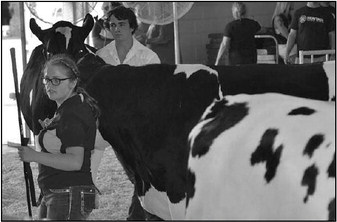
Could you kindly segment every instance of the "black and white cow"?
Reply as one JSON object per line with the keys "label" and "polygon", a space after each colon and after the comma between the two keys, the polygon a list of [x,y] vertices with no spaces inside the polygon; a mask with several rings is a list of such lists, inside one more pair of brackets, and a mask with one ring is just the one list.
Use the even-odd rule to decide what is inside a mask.
{"label": "black and white cow", "polygon": [[271,93],[251,95],[243,94],[232,96],[227,96],[208,107],[203,116],[200,123],[195,126],[189,137],[191,147],[188,164],[188,182],[186,219],[288,219],[335,220],[335,180],[336,176],[335,145],[335,103],[307,99]]}
{"label": "black and white cow", "polygon": [[[108,141],[117,153],[122,157],[121,161],[125,169],[131,170],[136,173],[136,188],[143,205],[146,210],[164,219],[184,219],[186,187],[186,174],[188,154],[188,134],[197,122],[205,109],[214,99],[219,97],[219,77],[222,85],[228,82],[245,84],[238,76],[225,72],[217,74],[215,70],[202,65],[173,65],[159,64],[140,67],[120,66],[111,66],[89,53],[80,60],[81,80],[84,87],[99,103],[102,112],[99,129],[104,139]],[[31,64],[24,74],[21,83],[21,93],[28,94],[33,90],[32,97],[25,96],[20,100],[26,104],[22,109],[26,121],[36,135],[39,131],[39,125],[37,120],[52,116],[56,108],[45,104],[50,103],[42,91],[41,74],[40,69],[35,70],[33,65],[40,65],[45,52],[55,48],[59,52],[63,52],[66,42],[69,49],[80,49],[84,50],[83,41],[62,41],[64,45],[59,45],[59,38],[64,39],[64,36],[52,30],[51,36],[43,38],[43,44],[34,57],[29,58]],[[324,99],[328,99],[329,95],[326,74],[320,73],[323,77],[316,81],[316,84],[327,86],[323,89]],[[312,96],[312,87],[308,87],[304,84],[298,84],[302,94]],[[271,88],[265,88],[264,77],[259,75],[259,90],[267,92]],[[82,51],[75,50],[66,52],[78,58]],[[238,73],[243,72],[240,76],[244,76],[245,69],[240,66],[233,68]],[[313,68],[308,66],[302,73],[302,78],[308,78],[304,74]],[[287,90],[289,85],[283,84],[283,90]],[[223,86],[223,91],[229,94],[236,90],[225,91]],[[250,91],[254,93],[257,82]],[[259,67],[259,73],[264,73],[263,68]],[[57,23],[68,27],[69,23]],[[58,31],[70,29],[58,27]],[[71,32],[83,38],[83,34]],[[46,32],[35,27],[35,30]],[[220,72],[223,67],[217,67]],[[288,79],[291,83],[296,80]],[[291,72],[297,72],[296,68]],[[296,81],[302,81],[299,77]],[[273,84],[277,84],[277,78]],[[275,70],[280,67],[276,65]],[[86,28],[83,32],[87,33]],[[254,67],[251,67],[253,73]]]}
{"label": "black and white cow", "polygon": [[30,28],[33,33],[43,43],[34,49],[31,55],[22,77],[20,85],[20,100],[24,118],[29,128],[33,131],[34,135],[37,135],[42,128],[39,123],[38,119],[52,118],[56,109],[56,103],[48,99],[47,95],[44,93],[44,89],[42,86],[42,74],[41,72],[44,65],[49,56],[60,53],[66,53],[71,55],[76,59],[78,59],[88,52],[87,46],[84,43],[85,38],[87,37],[93,27],[94,21],[91,15],[88,13],[83,22],[83,26],[81,27],[76,26],[69,22],[64,21],[60,21],[55,24],[49,29],[43,30],[37,25],[35,19],[30,19]]}

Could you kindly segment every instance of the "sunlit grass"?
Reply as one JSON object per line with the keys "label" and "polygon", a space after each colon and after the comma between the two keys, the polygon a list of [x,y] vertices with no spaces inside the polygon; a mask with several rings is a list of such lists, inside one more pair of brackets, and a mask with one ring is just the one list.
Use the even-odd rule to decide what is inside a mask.
{"label": "sunlit grass", "polygon": [[[125,220],[127,216],[129,206],[130,206],[133,189],[132,185],[127,178],[122,167],[117,159],[113,150],[110,148],[105,151],[98,173],[97,185],[101,192],[100,199],[100,208],[93,211],[89,219],[92,220]],[[18,219],[28,217],[28,211],[26,198],[25,185],[23,173],[23,165],[21,161],[19,161],[17,153],[9,152],[11,153],[2,154],[2,182],[1,186],[2,190],[1,195],[2,211],[1,220],[12,219]],[[34,178],[36,194],[36,198],[38,198],[40,191],[37,185],[37,163],[31,163]],[[32,207],[33,220],[37,218],[37,207]]]}

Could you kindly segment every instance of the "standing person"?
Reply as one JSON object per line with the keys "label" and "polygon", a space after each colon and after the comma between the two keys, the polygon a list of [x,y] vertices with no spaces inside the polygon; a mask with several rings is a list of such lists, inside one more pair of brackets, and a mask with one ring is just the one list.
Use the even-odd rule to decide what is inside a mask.
{"label": "standing person", "polygon": [[96,54],[102,58],[106,63],[113,65],[126,64],[134,66],[139,66],[147,64],[160,63],[160,60],[157,54],[137,41],[133,35],[138,27],[136,16],[132,9],[123,6],[119,6],[108,13],[108,18],[104,24],[106,28],[110,30],[115,40],[96,52]]}
{"label": "standing person", "polygon": [[[275,38],[277,39],[278,45],[279,56],[284,60],[285,59],[286,45],[290,29],[291,19],[292,21],[292,16],[291,12],[293,11],[294,7],[294,2],[277,2],[276,5],[272,18],[272,26]],[[292,50],[290,54],[294,62],[296,56],[297,50],[296,44]]]}
{"label": "standing person", "polygon": [[[320,6],[319,2],[307,2],[307,5],[295,11],[293,20],[290,27],[291,29],[288,37],[285,58],[286,63],[292,62],[289,59],[289,53],[296,42],[298,50],[318,50],[335,49],[335,31],[333,19],[332,15],[330,13],[326,13],[326,10],[321,7]],[[325,56],[315,56],[315,62],[325,61]],[[310,58],[304,58],[305,60]]]}
{"label": "standing person", "polygon": [[[140,43],[134,36],[134,34],[138,27],[136,16],[134,12],[131,8],[127,8],[123,6],[119,6],[108,13],[108,17],[104,25],[112,34],[115,40],[96,52],[96,54],[100,57],[107,63],[113,65],[127,64],[133,66],[139,66],[156,63],[160,63],[160,59],[155,52]],[[131,205],[129,209],[129,215],[127,220],[143,220],[155,217],[155,216],[145,211],[141,205],[136,191],[135,180],[135,173],[130,169],[126,168],[121,157],[116,153],[117,157],[121,163],[129,179],[134,185],[134,191]],[[102,140],[102,137],[98,131],[98,140]]]}
{"label": "standing person", "polygon": [[261,28],[260,24],[253,20],[246,18],[246,13],[247,13],[245,4],[241,2],[234,2],[232,6],[232,12],[234,20],[226,25],[223,39],[220,45],[216,60],[215,65],[218,65],[220,59],[223,53],[228,53],[229,65],[246,64],[253,64],[257,62],[257,52],[255,42],[255,35]]}
{"label": "standing person", "polygon": [[151,25],[148,30],[147,34],[146,45],[148,47],[155,52],[156,52],[160,59],[162,63],[169,64],[175,64],[174,40],[174,26],[173,21],[172,23],[165,25]]}
{"label": "standing person", "polygon": [[94,148],[96,129],[96,121],[100,113],[95,101],[83,89],[78,86],[79,80],[79,72],[75,62],[71,58],[64,54],[59,54],[52,57],[47,61],[43,70],[44,75],[43,80],[44,88],[49,98],[57,103],[57,109],[52,119],[39,120],[43,128],[39,134],[38,139],[36,144],[37,150],[22,146],[18,152],[21,160],[27,162],[37,162],[39,166],[38,184],[41,190],[43,196],[39,208],[39,218],[51,220],[86,220],[95,207],[96,189],[93,182],[90,170],[90,162],[91,152]]}
{"label": "standing person", "polygon": [[103,17],[97,20],[97,17],[93,28],[91,34],[91,36],[93,40],[93,44],[96,49],[99,49],[103,47],[109,43],[113,40],[113,37],[109,31],[104,29],[103,25],[104,21],[107,17],[108,12],[114,8],[119,6],[122,4],[119,2],[103,2],[101,9],[102,9],[103,13]]}

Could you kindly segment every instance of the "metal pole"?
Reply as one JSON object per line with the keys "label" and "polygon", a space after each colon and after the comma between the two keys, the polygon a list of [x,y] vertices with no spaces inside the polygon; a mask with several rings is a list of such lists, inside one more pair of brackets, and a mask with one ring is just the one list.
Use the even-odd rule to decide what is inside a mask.
{"label": "metal pole", "polygon": [[[25,183],[26,187],[26,197],[29,217],[32,218],[31,201],[33,206],[37,206],[35,194],[35,191],[33,177],[31,168],[29,163],[27,162],[23,162],[24,174]],[[20,132],[20,136],[21,146],[27,146],[29,139],[24,137],[23,133],[23,129],[21,115],[20,100],[18,84],[18,79],[16,66],[15,49],[16,48],[10,48],[10,52],[12,61],[12,67],[14,82],[16,99],[17,103],[18,120]]]}
{"label": "metal pole", "polygon": [[[20,17],[19,15],[20,21],[21,38],[21,42],[22,60],[22,64],[23,70],[25,70],[27,63],[27,55],[26,46],[25,21],[24,6],[24,2],[19,2],[19,11]],[[29,138],[29,141],[32,142],[31,137],[31,133],[29,128],[25,122],[25,132],[26,138]]]}
{"label": "metal pole", "polygon": [[179,34],[177,14],[177,6],[176,2],[172,2],[173,11],[174,27],[174,39],[175,57],[175,64],[180,64],[180,57],[179,40]]}

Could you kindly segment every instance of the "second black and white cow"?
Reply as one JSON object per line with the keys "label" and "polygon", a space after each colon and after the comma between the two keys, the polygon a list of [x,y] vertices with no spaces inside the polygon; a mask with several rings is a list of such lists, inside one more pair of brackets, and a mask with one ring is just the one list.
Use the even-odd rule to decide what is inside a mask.
{"label": "second black and white cow", "polygon": [[208,107],[200,123],[191,131],[190,138],[191,149],[188,162],[187,219],[242,219],[288,219],[335,220],[335,179],[336,175],[335,146],[335,103],[306,99],[278,94],[249,95],[241,94],[234,96],[227,96]]}

